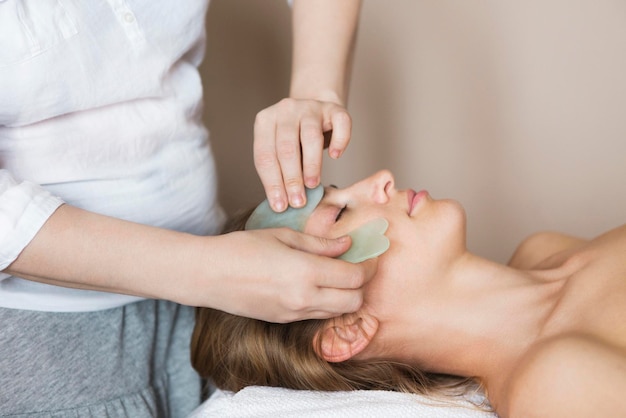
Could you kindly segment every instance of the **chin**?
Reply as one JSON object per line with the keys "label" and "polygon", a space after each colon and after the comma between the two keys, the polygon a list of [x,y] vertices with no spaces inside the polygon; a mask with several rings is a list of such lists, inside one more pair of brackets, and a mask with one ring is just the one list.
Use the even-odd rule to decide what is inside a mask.
{"label": "chin", "polygon": [[440,205],[439,211],[440,217],[438,227],[446,246],[451,254],[459,251],[464,253],[466,249],[466,213],[464,207],[458,201],[450,199],[438,201]]}
{"label": "chin", "polygon": [[456,222],[458,224],[458,228],[465,232],[466,226],[466,212],[463,206],[456,200],[449,199],[444,201],[449,207],[450,215],[452,222]]}

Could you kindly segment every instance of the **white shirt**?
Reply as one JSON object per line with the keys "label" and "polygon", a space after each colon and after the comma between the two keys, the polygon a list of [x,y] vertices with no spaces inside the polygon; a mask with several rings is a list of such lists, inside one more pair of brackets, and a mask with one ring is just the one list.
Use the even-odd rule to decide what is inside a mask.
{"label": "white shirt", "polygon": [[[58,206],[63,202],[95,212],[132,221],[201,235],[218,233],[224,215],[216,200],[216,175],[207,132],[202,123],[202,85],[197,67],[203,58],[205,43],[204,22],[209,0],[152,1],[134,0],[83,1],[79,0],[38,0],[34,2],[0,0],[0,269],[6,268],[19,254]],[[87,311],[116,307],[139,299],[131,296],[69,289],[36,283],[3,274],[0,278],[0,307],[53,311]]]}

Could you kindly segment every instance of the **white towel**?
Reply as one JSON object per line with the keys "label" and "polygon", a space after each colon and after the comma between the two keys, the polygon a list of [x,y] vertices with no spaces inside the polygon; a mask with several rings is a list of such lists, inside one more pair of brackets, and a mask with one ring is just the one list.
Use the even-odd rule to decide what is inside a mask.
{"label": "white towel", "polygon": [[225,417],[230,418],[325,418],[412,417],[463,418],[498,418],[495,414],[478,410],[471,403],[464,401],[455,401],[450,404],[433,401],[424,396],[386,391],[357,391],[335,392],[305,391],[255,386],[250,386],[236,393],[217,391],[188,417],[191,418]]}

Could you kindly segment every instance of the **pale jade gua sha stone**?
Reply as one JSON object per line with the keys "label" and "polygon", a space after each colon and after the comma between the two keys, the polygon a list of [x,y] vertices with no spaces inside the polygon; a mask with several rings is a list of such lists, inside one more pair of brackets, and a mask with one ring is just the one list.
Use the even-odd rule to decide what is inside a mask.
{"label": "pale jade gua sha stone", "polygon": [[[312,189],[306,189],[307,203],[303,208],[294,208],[290,207],[281,213],[277,213],[272,210],[267,200],[262,201],[253,212],[246,223],[245,228],[247,230],[286,227],[302,232],[309,217],[321,200],[324,194],[324,187],[320,185]],[[349,233],[352,243],[350,249],[337,258],[354,263],[358,263],[379,256],[389,248],[389,240],[384,235],[388,227],[388,221],[383,218],[376,218],[362,225]]]}

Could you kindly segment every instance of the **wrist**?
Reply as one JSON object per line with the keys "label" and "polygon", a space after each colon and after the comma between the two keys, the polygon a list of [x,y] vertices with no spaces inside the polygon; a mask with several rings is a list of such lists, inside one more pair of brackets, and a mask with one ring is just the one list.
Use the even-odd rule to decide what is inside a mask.
{"label": "wrist", "polygon": [[291,87],[289,97],[296,99],[303,99],[314,100],[322,102],[334,103],[343,107],[346,107],[345,95],[339,87],[333,88],[315,88],[310,85],[300,88],[294,85]]}
{"label": "wrist", "polygon": [[232,281],[233,271],[238,261],[237,243],[233,240],[232,233],[213,236],[195,236],[187,247],[185,258],[180,270],[180,282],[175,301],[185,305],[223,309],[228,306],[228,286]]}

